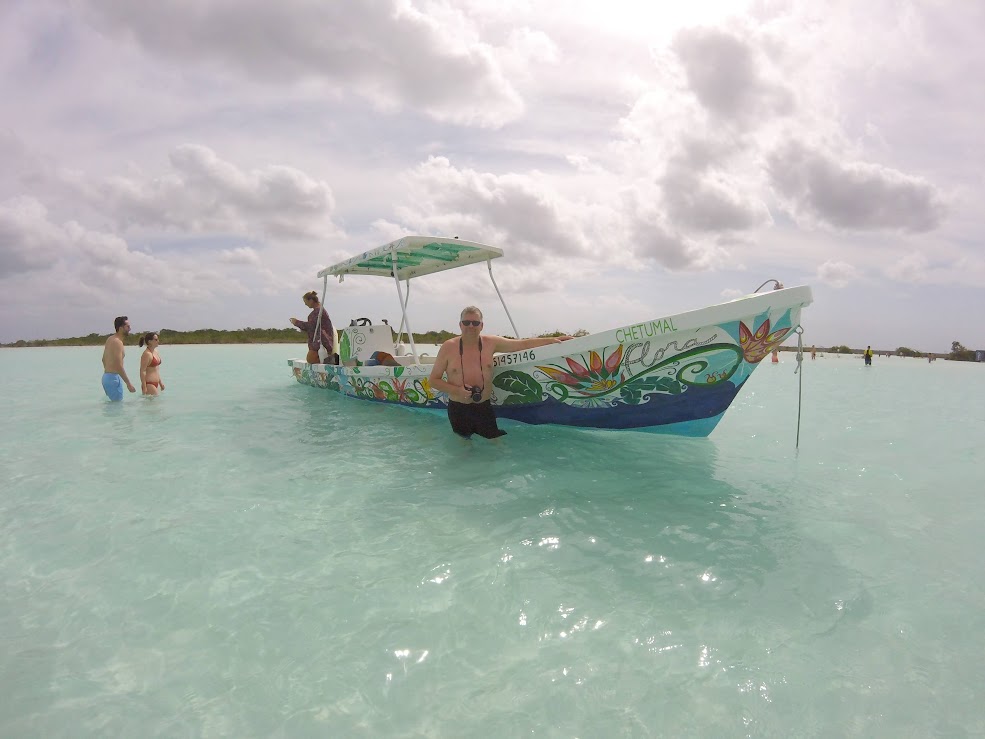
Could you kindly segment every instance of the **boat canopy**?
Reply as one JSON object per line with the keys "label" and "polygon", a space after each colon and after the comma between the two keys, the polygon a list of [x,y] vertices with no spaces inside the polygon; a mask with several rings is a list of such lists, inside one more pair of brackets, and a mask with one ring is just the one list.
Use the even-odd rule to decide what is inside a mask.
{"label": "boat canopy", "polygon": [[407,236],[358,255],[320,271],[317,277],[337,276],[342,280],[346,274],[358,274],[389,277],[402,280],[455,268],[478,262],[486,261],[503,256],[503,251],[498,248],[456,238],[421,236]]}
{"label": "boat canopy", "polygon": [[[491,260],[503,256],[502,249],[460,239],[429,236],[406,236],[380,247],[368,251],[320,271],[317,276],[323,279],[322,304],[324,304],[329,275],[338,276],[340,283],[347,274],[360,274],[394,278],[402,313],[402,320],[397,332],[398,342],[405,326],[415,362],[420,362],[407,313],[411,278],[480,262],[486,262],[490,278],[510,321],[515,336],[520,336],[493,276]],[[319,335],[321,319],[320,313],[315,332]],[[406,298],[401,287],[401,279],[405,282]]]}

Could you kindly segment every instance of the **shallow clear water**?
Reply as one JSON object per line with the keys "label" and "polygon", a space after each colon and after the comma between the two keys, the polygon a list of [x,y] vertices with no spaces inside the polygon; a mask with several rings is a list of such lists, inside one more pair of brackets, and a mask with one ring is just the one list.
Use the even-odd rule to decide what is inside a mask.
{"label": "shallow clear water", "polygon": [[[107,403],[100,387],[100,348],[1,351],[0,506],[0,736],[847,736],[872,737],[985,735],[983,635],[985,628],[982,468],[985,458],[985,365],[878,358],[868,370],[855,357],[805,362],[801,450],[795,451],[797,385],[792,354],[761,366],[709,439],[510,425],[502,443],[458,441],[442,416],[364,403],[295,384],[286,363],[296,346],[162,347],[165,395]],[[136,374],[138,349],[128,348],[128,368]]]}

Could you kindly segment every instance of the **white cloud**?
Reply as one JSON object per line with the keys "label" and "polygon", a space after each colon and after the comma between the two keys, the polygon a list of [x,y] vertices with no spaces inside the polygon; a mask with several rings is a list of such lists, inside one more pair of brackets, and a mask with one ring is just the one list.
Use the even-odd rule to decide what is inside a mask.
{"label": "white cloud", "polygon": [[840,160],[829,154],[797,142],[791,142],[771,153],[768,158],[768,166],[774,187],[795,215],[840,228],[863,230],[888,229],[915,232],[929,231],[939,226],[946,212],[942,195],[932,184],[923,179],[872,163]]}
{"label": "white cloud", "polygon": [[89,296],[94,291],[116,296],[142,294],[152,287],[156,296],[175,301],[208,301],[218,293],[242,293],[242,288],[234,279],[216,284],[203,266],[182,260],[164,260],[129,248],[125,240],[112,233],[87,228],[72,220],[60,224],[52,220],[48,210],[40,201],[26,197],[0,203],[0,278],[8,289],[50,283],[50,272],[68,269],[73,276],[67,285],[58,288],[67,293],[77,289]]}
{"label": "white cloud", "polygon": [[900,282],[919,283],[926,281],[930,265],[928,259],[925,255],[917,253],[910,253],[886,267],[886,273]]}
{"label": "white cloud", "polygon": [[829,260],[819,266],[816,275],[817,279],[836,288],[843,288],[850,283],[859,279],[860,277],[858,270],[850,264],[839,261],[833,261]]}
{"label": "white cloud", "polygon": [[583,212],[578,205],[567,200],[536,173],[498,175],[457,168],[445,157],[431,157],[406,175],[407,200],[395,210],[400,223],[410,231],[448,235],[480,234],[485,241],[512,245],[514,257],[520,262],[537,263],[546,258],[584,255],[588,253],[590,241],[581,218]]}
{"label": "white cloud", "polygon": [[41,202],[29,197],[19,197],[0,203],[0,278],[46,268],[59,259],[69,240],[64,230],[49,222],[47,210]]}
{"label": "white cloud", "polygon": [[182,64],[203,63],[245,79],[270,85],[316,83],[330,89],[362,95],[384,110],[419,108],[440,120],[497,127],[521,114],[522,102],[500,67],[499,53],[543,59],[551,54],[549,39],[535,32],[516,33],[502,49],[483,40],[474,21],[451,4],[433,1],[424,11],[403,0],[345,3],[282,0],[275,6],[264,0],[202,0],[193,5],[177,0],[160,0],[150,5],[136,5],[126,0],[77,0],[89,20],[99,28],[133,40],[152,53]]}
{"label": "white cloud", "polygon": [[793,112],[795,106],[794,95],[786,85],[768,79],[770,68],[761,59],[763,47],[721,28],[700,27],[684,29],[678,34],[672,45],[683,67],[689,87],[703,107],[715,118],[726,125],[756,125],[759,121],[787,115]]}
{"label": "white cloud", "polygon": [[94,181],[77,173],[61,173],[61,179],[99,213],[111,219],[119,229],[139,228],[174,230],[185,233],[220,233],[249,234],[272,239],[317,239],[336,234],[337,228],[331,220],[335,204],[331,188],[327,184],[291,167],[272,165],[248,172],[220,158],[209,147],[187,144],[173,150],[169,158],[171,169],[164,176],[117,175]]}
{"label": "white cloud", "polygon": [[[912,251],[882,266],[883,272],[894,281],[911,284],[968,286],[978,291],[980,297],[982,286],[985,282],[985,260],[979,255],[948,256],[942,253]],[[984,302],[971,311],[977,316],[985,307]]]}
{"label": "white cloud", "polygon": [[239,247],[234,249],[222,250],[219,254],[219,261],[228,264],[242,265],[261,266],[261,261],[257,251],[251,247]]}
{"label": "white cloud", "polygon": [[764,202],[750,192],[756,192],[731,173],[719,171],[702,173],[699,168],[683,166],[671,167],[661,181],[664,202],[668,213],[680,227],[697,232],[720,232],[745,231],[769,225],[772,221],[769,211]]}

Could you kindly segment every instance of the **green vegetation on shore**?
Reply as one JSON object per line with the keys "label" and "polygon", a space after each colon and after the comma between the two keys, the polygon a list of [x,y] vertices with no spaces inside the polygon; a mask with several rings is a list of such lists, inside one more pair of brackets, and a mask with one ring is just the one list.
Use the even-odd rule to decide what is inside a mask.
{"label": "green vegetation on shore", "polygon": [[[871,350],[876,356],[892,354],[898,356],[916,358],[925,358],[929,356],[933,356],[955,361],[976,361],[976,352],[965,348],[959,341],[953,341],[951,352],[947,354],[922,352],[906,347],[899,347],[895,350],[875,349]],[[817,353],[846,354],[861,355],[865,349],[853,349],[845,345],[836,345],[827,348],[823,347],[816,347]],[[797,351],[795,346],[784,346],[779,349],[786,352]],[[810,348],[805,346],[805,352],[809,353]]]}
{"label": "green vegetation on shore", "polygon": [[954,341],[952,344],[952,350],[948,356],[949,359],[960,361],[976,361],[976,352],[973,350],[968,350],[959,341]]}
{"label": "green vegetation on shore", "polygon": [[[248,327],[244,329],[230,330],[220,330],[208,328],[189,331],[178,331],[162,328],[158,333],[163,345],[192,344],[239,344],[306,343],[307,335],[294,328],[269,329]],[[111,334],[100,334],[92,333],[87,336],[57,339],[21,340],[0,346],[7,348],[69,346],[102,346]],[[414,333],[414,341],[424,344],[438,344],[456,335],[448,331],[430,331],[425,333]],[[146,331],[132,331],[129,340],[136,343]]]}
{"label": "green vegetation on shore", "polygon": [[[190,331],[177,331],[169,329],[162,329],[158,332],[162,345],[193,344],[258,344],[281,343],[306,343],[306,334],[294,328],[266,329],[249,327],[244,329],[230,330],[218,330],[209,328]],[[67,346],[102,346],[111,334],[100,334],[92,333],[86,336],[56,339],[22,340],[0,346],[6,348]],[[439,344],[457,335],[449,331],[431,331],[413,334],[415,343],[428,344]],[[130,340],[135,342],[147,331],[131,331]],[[564,335],[562,331],[556,331],[540,336],[557,336]],[[579,329],[572,336],[588,335],[586,331]]]}
{"label": "green vegetation on shore", "polygon": [[[248,328],[235,330],[219,330],[206,328],[189,331],[176,331],[162,328],[158,333],[163,345],[186,344],[240,344],[263,343],[303,343],[306,339],[306,335],[294,328],[274,329]],[[111,334],[100,334],[92,333],[87,336],[46,340],[22,340],[1,346],[8,347],[90,346],[102,346]],[[130,341],[137,342],[146,331],[134,331],[130,335]]]}

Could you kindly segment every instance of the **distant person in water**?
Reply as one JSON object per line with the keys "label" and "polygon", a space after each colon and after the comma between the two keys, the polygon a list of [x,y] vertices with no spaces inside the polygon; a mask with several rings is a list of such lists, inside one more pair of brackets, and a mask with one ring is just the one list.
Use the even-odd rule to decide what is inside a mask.
{"label": "distant person in water", "polygon": [[811,359],[814,360],[816,359],[816,347],[812,344],[811,351]]}
{"label": "distant person in water", "polygon": [[124,383],[129,391],[134,394],[135,389],[129,380],[124,368],[124,338],[130,334],[130,325],[127,316],[119,316],[114,320],[115,333],[106,340],[102,360],[104,372],[102,378],[102,387],[111,401],[121,401],[123,397],[123,389]]}
{"label": "distant person in water", "polygon": [[864,360],[865,365],[868,366],[872,364],[873,353],[870,344],[863,354]]}
{"label": "distant person in water", "polygon": [[[317,364],[321,362],[319,355],[319,348],[324,347],[328,354],[327,362],[333,365],[334,344],[334,327],[326,310],[321,305],[316,291],[311,291],[303,295],[303,302],[311,311],[306,321],[302,321],[292,317],[289,321],[296,327],[308,333],[308,349],[306,360],[309,364]],[[320,332],[316,337],[319,313],[321,317]]]}
{"label": "distant person in water", "polygon": [[140,361],[140,372],[141,390],[144,395],[157,395],[164,391],[165,387],[160,375],[159,367],[162,361],[158,353],[160,342],[158,332],[147,332],[139,341],[140,346],[146,346]]}
{"label": "distant person in water", "polygon": [[448,416],[453,431],[466,439],[476,434],[490,440],[507,433],[499,429],[490,398],[492,390],[493,356],[495,352],[514,352],[569,340],[569,336],[520,339],[509,339],[498,336],[481,334],[483,319],[481,309],[469,305],[460,314],[460,335],[441,344],[429,378],[431,387],[449,395]]}

